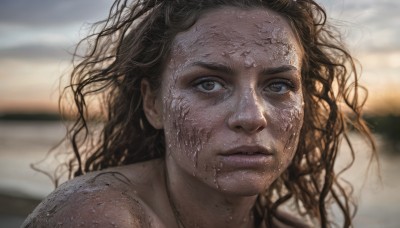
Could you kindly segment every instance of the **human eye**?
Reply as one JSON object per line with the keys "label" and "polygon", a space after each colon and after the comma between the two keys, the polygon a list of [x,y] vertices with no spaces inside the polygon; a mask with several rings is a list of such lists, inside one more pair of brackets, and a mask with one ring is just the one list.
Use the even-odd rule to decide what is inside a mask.
{"label": "human eye", "polygon": [[194,84],[195,88],[202,92],[206,93],[210,93],[217,92],[223,89],[224,88],[222,84],[223,83],[221,83],[214,79],[206,78],[207,79],[203,79],[197,80]]}
{"label": "human eye", "polygon": [[289,92],[294,89],[294,87],[293,83],[289,80],[284,79],[280,79],[278,80],[273,80],[267,84],[265,88],[264,89],[265,92],[270,93],[281,95],[285,94]]}

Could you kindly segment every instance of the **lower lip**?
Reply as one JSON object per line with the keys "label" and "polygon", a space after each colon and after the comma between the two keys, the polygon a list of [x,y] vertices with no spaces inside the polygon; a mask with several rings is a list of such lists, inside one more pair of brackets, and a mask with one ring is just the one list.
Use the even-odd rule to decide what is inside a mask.
{"label": "lower lip", "polygon": [[248,155],[244,154],[234,154],[230,155],[221,155],[220,157],[220,161],[223,165],[224,167],[226,166],[240,168],[266,168],[266,166],[268,166],[272,165],[273,160],[273,156],[271,155],[259,154]]}

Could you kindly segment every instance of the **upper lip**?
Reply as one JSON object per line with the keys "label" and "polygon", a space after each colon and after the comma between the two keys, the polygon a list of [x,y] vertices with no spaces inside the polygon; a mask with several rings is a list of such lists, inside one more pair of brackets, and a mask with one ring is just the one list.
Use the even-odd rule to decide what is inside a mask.
{"label": "upper lip", "polygon": [[242,146],[235,147],[221,153],[221,155],[227,156],[237,154],[246,154],[250,155],[257,154],[272,155],[273,153],[266,147],[258,145],[240,145]]}

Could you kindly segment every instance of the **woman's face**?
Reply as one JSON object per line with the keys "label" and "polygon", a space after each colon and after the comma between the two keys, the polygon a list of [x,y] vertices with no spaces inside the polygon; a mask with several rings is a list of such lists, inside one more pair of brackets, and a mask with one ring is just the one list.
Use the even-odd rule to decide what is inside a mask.
{"label": "woman's face", "polygon": [[173,43],[170,57],[162,76],[162,84],[158,102],[166,139],[166,159],[167,165],[175,175],[204,184],[219,191],[231,194],[246,196],[255,195],[266,189],[289,165],[296,150],[303,121],[303,101],[301,79],[301,64],[302,52],[290,26],[283,17],[268,9],[251,9],[247,10],[231,7],[224,7],[207,12],[188,30],[177,35]]}

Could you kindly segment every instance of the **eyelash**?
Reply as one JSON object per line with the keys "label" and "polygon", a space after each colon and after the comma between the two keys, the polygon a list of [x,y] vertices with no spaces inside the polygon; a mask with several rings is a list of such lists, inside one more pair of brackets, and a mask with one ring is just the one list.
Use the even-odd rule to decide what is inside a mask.
{"label": "eyelash", "polygon": [[224,84],[219,81],[219,80],[212,78],[200,78],[202,79],[195,80],[193,84],[193,88],[194,87],[201,92],[206,93],[210,93],[215,92],[217,91],[208,90],[200,87],[205,84],[209,82],[214,83],[214,87],[215,85],[219,85],[221,88],[225,88]]}
{"label": "eyelash", "polygon": [[[284,94],[291,90],[293,91],[295,88],[295,86],[293,82],[289,80],[285,79],[275,79],[277,80],[273,80],[267,84],[267,85],[263,90],[266,92],[270,92],[280,94]],[[283,92],[281,92],[271,91],[270,88],[271,85],[276,85],[279,84],[284,84],[282,85],[287,86],[287,91]]]}
{"label": "eyelash", "polygon": [[[271,79],[263,89],[264,93],[270,93],[282,95],[287,93],[287,92],[295,90],[296,87],[292,81],[287,79],[273,79],[272,81]],[[194,87],[201,92],[206,93],[211,93],[216,92],[222,89],[226,88],[226,86],[220,80],[213,78],[201,78],[199,79],[194,81],[193,86]],[[270,86],[276,85],[279,84],[287,87],[285,91],[283,92],[272,91]],[[203,87],[202,87],[205,83],[209,83],[208,82],[214,83],[214,87],[210,90],[208,90]],[[222,87],[214,91],[216,85]]]}

